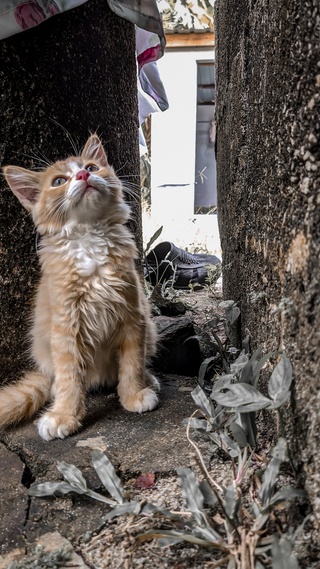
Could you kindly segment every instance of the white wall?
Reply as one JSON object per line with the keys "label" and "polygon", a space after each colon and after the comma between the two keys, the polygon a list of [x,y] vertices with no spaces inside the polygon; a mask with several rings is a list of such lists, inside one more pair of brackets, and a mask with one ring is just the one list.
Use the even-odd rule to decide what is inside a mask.
{"label": "white wall", "polygon": [[168,240],[190,251],[207,250],[220,256],[220,245],[216,215],[194,215],[194,191],[196,123],[197,61],[210,60],[214,59],[214,48],[177,48],[166,50],[164,57],[157,62],[162,80],[166,90],[170,107],[166,112],[152,114],[151,140],[151,218],[144,215],[143,219],[145,244],[160,225],[165,227],[157,242]]}

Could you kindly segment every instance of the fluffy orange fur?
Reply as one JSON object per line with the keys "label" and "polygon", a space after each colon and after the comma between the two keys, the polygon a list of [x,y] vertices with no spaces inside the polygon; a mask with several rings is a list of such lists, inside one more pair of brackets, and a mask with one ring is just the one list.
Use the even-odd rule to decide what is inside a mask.
{"label": "fluffy orange fur", "polygon": [[85,397],[87,389],[103,385],[117,384],[119,398],[125,409],[139,413],[153,409],[157,404],[158,381],[145,367],[155,350],[156,334],[142,285],[134,264],[137,253],[133,237],[125,224],[129,217],[130,209],[123,199],[121,183],[108,163],[102,144],[97,135],[92,135],[88,140],[81,155],[57,162],[39,173],[14,166],[4,167],[4,173],[9,186],[25,208],[30,212],[41,236],[40,255],[42,274],[37,292],[32,331],[32,354],[38,370],[26,374],[18,383],[4,387],[0,392],[0,427],[29,418],[47,402],[51,400],[51,407],[43,413],[38,423],[39,434],[46,441],[56,438],[63,438],[78,430],[85,415]]}

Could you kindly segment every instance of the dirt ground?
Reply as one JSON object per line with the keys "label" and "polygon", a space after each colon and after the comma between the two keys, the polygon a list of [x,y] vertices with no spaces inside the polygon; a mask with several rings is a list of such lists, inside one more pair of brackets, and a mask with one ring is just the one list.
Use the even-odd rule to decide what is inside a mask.
{"label": "dirt ground", "polygon": [[[190,519],[179,484],[176,468],[180,466],[191,467],[200,481],[204,476],[196,458],[196,451],[187,439],[186,426],[181,422],[197,409],[189,394],[197,384],[197,379],[180,376],[162,377],[162,400],[158,409],[141,417],[124,412],[113,395],[98,395],[90,399],[87,420],[83,430],[70,439],[45,443],[39,439],[34,425],[26,425],[2,434],[0,438],[0,489],[2,496],[2,555],[0,559],[0,569],[22,569],[68,567],[98,569],[167,569],[212,569],[219,566],[216,561],[220,556],[215,550],[184,542],[160,548],[157,539],[143,541],[138,537],[148,531],[173,528],[173,521],[147,516],[125,514],[104,523],[103,517],[109,510],[108,506],[87,497],[76,494],[43,498],[28,498],[26,490],[32,482],[62,480],[55,466],[61,460],[78,466],[88,481],[88,485],[96,491],[103,493],[103,489],[92,468],[90,454],[93,448],[106,452],[115,468],[125,490],[126,498],[143,503],[149,502],[167,508],[172,512],[183,512],[186,520]],[[221,290],[210,288],[199,292],[178,293],[177,298],[186,304],[188,316],[193,320],[197,335],[203,334],[205,323],[223,312],[217,307],[221,300]],[[217,484],[227,486],[233,475],[232,461],[203,435],[191,433],[191,438],[196,444],[211,477]],[[270,424],[261,422],[261,454],[266,454],[270,447]],[[302,554],[308,546],[308,534],[299,540]],[[202,348],[210,354],[207,339]],[[317,561],[307,569],[320,567]],[[208,511],[209,517],[216,515],[215,511]],[[219,516],[214,523],[219,525]]]}

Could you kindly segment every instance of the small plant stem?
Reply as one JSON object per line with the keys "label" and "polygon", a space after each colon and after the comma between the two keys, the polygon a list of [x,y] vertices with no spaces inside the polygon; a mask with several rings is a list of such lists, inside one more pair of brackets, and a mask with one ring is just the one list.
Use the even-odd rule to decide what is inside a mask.
{"label": "small plant stem", "polygon": [[248,541],[249,557],[250,565],[250,569],[255,569],[255,549],[260,536],[256,533],[254,533],[250,531],[247,537]]}
{"label": "small plant stem", "polygon": [[237,527],[232,519],[228,515],[225,509],[223,501],[219,493],[223,494],[223,490],[211,477],[205,465],[200,451],[196,444],[191,440],[190,435],[190,428],[191,420],[195,415],[198,411],[207,419],[203,413],[197,409],[191,416],[188,422],[187,428],[186,432],[188,440],[195,450],[197,454],[199,461],[199,465],[205,475],[210,483],[213,491],[225,516],[227,520],[234,530],[240,542],[240,535]]}
{"label": "small plant stem", "polygon": [[205,475],[214,489],[217,490],[223,494],[223,490],[211,477],[205,465],[200,451],[198,447],[190,437],[190,428],[191,420],[199,411],[207,420],[207,417],[201,412],[202,411],[197,409],[197,410],[193,412],[193,413],[189,419],[186,432],[188,441],[192,445],[196,452],[200,462],[202,469],[205,474]]}
{"label": "small plant stem", "polygon": [[241,569],[254,569],[254,565],[253,567],[251,563],[249,558],[248,560],[247,538],[246,529],[242,527],[241,532],[240,557]]}
{"label": "small plant stem", "polygon": [[[278,430],[280,435],[287,441],[286,432],[282,415],[280,409],[277,409],[279,430],[278,428]],[[292,460],[288,442],[287,442],[287,446],[288,458],[290,464],[293,472],[296,475],[297,472]]]}
{"label": "small plant stem", "polygon": [[278,426],[279,424],[278,433],[279,435],[286,439],[286,436],[284,424],[281,412],[280,413],[280,409],[277,409],[278,419]]}
{"label": "small plant stem", "polygon": [[235,481],[237,477],[235,467],[235,462],[233,457],[232,460],[232,464],[233,476],[233,480]]}
{"label": "small plant stem", "polygon": [[216,569],[220,567],[223,564],[231,560],[231,555],[228,555],[222,558],[218,561],[214,562],[209,562],[207,565],[208,569]]}

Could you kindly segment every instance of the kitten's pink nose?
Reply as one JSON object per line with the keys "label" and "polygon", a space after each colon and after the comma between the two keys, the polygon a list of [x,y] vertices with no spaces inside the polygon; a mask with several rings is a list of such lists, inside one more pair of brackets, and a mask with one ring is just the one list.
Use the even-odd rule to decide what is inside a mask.
{"label": "kitten's pink nose", "polygon": [[86,181],[90,175],[90,172],[84,169],[80,170],[76,173],[76,180],[81,180]]}

